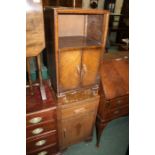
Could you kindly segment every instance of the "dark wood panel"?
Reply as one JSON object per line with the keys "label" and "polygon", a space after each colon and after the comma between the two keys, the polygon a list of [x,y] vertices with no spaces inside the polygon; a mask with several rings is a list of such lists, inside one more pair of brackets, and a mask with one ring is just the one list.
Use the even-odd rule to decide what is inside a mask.
{"label": "dark wood panel", "polygon": [[[36,125],[30,126],[26,128],[26,138],[29,138],[40,135],[41,134],[54,130],[56,131],[57,129],[57,125],[56,121],[47,121],[49,122],[41,123]],[[33,133],[36,132],[34,131],[38,129],[42,129],[40,133],[38,134]]]}
{"label": "dark wood panel", "polygon": [[56,102],[55,97],[53,91],[49,86],[47,81],[45,81],[44,84],[47,100],[42,100],[40,91],[40,87],[38,86],[34,86],[33,89],[34,95],[31,95],[31,93],[30,88],[26,88],[26,112],[27,114],[43,110],[49,108],[54,108],[56,106]]}
{"label": "dark wood panel", "polygon": [[27,139],[27,144],[26,148],[27,152],[30,152],[42,147],[45,146],[52,144],[56,144],[57,142],[57,137],[56,132],[52,132],[45,135],[43,135],[33,138],[32,138],[28,140]]}
{"label": "dark wood panel", "polygon": [[27,153],[27,155],[39,155],[40,152],[40,154],[44,154],[55,155],[58,151],[58,145],[54,144],[51,144],[46,146],[35,150]]}
{"label": "dark wood panel", "polygon": [[[48,121],[55,121],[56,119],[56,108],[54,109],[46,109],[42,111],[32,113],[28,114],[27,113],[26,120],[27,126],[35,125],[36,124]],[[37,120],[39,117],[40,121],[37,123],[34,122],[36,118]]]}

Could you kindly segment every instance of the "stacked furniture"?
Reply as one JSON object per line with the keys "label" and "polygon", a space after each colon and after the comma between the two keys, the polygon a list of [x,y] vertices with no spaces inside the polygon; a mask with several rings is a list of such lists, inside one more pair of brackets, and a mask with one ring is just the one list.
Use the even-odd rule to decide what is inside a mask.
{"label": "stacked furniture", "polygon": [[107,34],[108,28],[109,12],[104,10],[79,9],[63,8],[59,8],[45,7],[44,12],[45,33],[47,56],[48,67],[51,83],[57,97],[58,111],[58,123],[59,137],[60,149],[64,149],[70,145],[81,141],[91,139],[93,129],[96,117],[97,110],[99,101],[98,91],[100,78],[98,72],[99,67],[105,48]]}
{"label": "stacked furniture", "polygon": [[129,111],[129,67],[128,52],[113,52],[115,53],[110,53],[104,54],[104,58],[100,68],[101,81],[100,90],[99,88],[100,99],[99,106],[97,114],[96,126],[97,136],[97,146],[99,146],[99,143],[101,135],[108,122],[119,117],[123,116],[128,115]]}
{"label": "stacked furniture", "polygon": [[[26,0],[27,11],[26,14],[26,53],[27,65],[27,69],[29,80],[29,85],[27,85],[26,94],[26,154],[29,155],[45,155],[49,154],[50,155],[58,152],[58,145],[59,147],[58,141],[57,118],[57,112],[56,101],[53,94],[51,89],[47,82],[44,83],[42,80],[41,71],[41,67],[40,54],[44,47],[45,49],[44,39],[44,35],[43,14],[42,5],[41,1]],[[37,57],[38,68],[39,78],[39,83],[34,83],[31,81],[30,70],[30,59],[33,57]]]}
{"label": "stacked furniture", "polygon": [[26,149],[27,155],[43,155],[57,153],[59,149],[58,150],[58,146],[57,118],[57,112],[56,101],[51,89],[47,82],[45,84],[45,89],[47,97],[47,100],[43,101],[41,97],[40,91],[38,86],[34,86],[33,88],[34,92],[34,95],[32,96],[28,87],[26,90],[26,95],[27,93],[26,100],[26,145],[27,143]]}

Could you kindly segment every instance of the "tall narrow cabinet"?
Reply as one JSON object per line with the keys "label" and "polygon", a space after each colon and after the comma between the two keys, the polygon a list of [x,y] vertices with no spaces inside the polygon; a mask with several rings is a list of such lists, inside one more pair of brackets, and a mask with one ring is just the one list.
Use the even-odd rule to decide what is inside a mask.
{"label": "tall narrow cabinet", "polygon": [[105,48],[107,32],[108,28],[109,12],[104,10],[94,10],[63,8],[59,8],[45,7],[44,12],[46,49],[47,51],[47,56],[48,68],[52,86],[55,92],[57,97],[58,107],[58,125],[59,135],[60,149],[64,149],[70,145],[85,140],[91,139],[99,102],[98,88],[99,84],[99,75],[98,73],[99,67],[103,54]]}
{"label": "tall narrow cabinet", "polygon": [[98,86],[99,82],[98,70],[101,59],[105,48],[109,16],[109,12],[105,10],[79,9],[59,8],[46,7],[44,11],[45,13],[45,32],[46,48],[49,56],[47,56],[49,72],[53,87],[58,96],[65,92],[75,90],[79,90],[88,87],[96,88]]}

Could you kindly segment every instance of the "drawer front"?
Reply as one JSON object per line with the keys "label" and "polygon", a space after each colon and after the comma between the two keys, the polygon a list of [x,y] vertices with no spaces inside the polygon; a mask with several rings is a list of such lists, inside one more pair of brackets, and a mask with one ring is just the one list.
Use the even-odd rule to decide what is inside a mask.
{"label": "drawer front", "polygon": [[102,114],[102,121],[105,122],[110,120],[115,119],[119,117],[124,116],[129,114],[129,107],[130,106],[126,105],[120,108],[116,108],[108,111]]}
{"label": "drawer front", "polygon": [[28,138],[34,136],[39,135],[46,132],[53,130],[56,130],[57,126],[56,128],[56,122],[50,121],[47,122],[38,124],[32,126],[28,126],[26,129],[26,138]]}
{"label": "drawer front", "polygon": [[26,124],[27,126],[37,124],[50,120],[55,120],[56,118],[56,109],[49,109],[51,110],[46,110],[41,112],[37,112],[32,114],[27,114],[26,119]]}
{"label": "drawer front", "polygon": [[58,152],[58,146],[56,145],[50,145],[43,147],[40,149],[35,150],[27,153],[27,155],[51,155]]}
{"label": "drawer front", "polygon": [[113,109],[124,106],[129,104],[129,97],[127,96],[123,97],[115,99],[114,99],[106,103],[106,107],[112,109]]}
{"label": "drawer front", "polygon": [[78,114],[83,114],[94,111],[97,111],[99,100],[99,98],[96,98],[96,100],[90,101],[92,100],[84,102],[83,104],[79,104],[78,106],[78,104],[71,106],[73,107],[67,108],[63,108],[63,107],[59,109],[61,114],[62,119],[65,119],[70,117],[80,115]]}
{"label": "drawer front", "polygon": [[36,138],[32,138],[28,140],[27,139],[27,144],[26,148],[27,152],[30,152],[38,149],[51,144],[57,144],[57,135],[56,130],[55,132],[51,132],[40,136],[34,137]]}
{"label": "drawer front", "polygon": [[114,109],[109,111],[106,115],[105,117],[107,120],[110,119],[114,119],[120,117],[124,115],[128,115],[129,111],[129,108],[127,104],[126,106],[119,108]]}

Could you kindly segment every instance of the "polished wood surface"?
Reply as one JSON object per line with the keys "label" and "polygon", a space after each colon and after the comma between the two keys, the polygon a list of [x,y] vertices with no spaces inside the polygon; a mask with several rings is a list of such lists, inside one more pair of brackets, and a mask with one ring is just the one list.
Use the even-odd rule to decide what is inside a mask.
{"label": "polished wood surface", "polygon": [[29,57],[36,56],[42,51],[45,46],[44,35],[43,15],[42,5],[42,1],[41,0],[34,2],[36,1],[30,0],[26,0],[26,56]]}
{"label": "polished wood surface", "polygon": [[[109,16],[109,12],[105,10],[82,9],[64,8],[58,7],[60,8],[45,7],[45,29],[46,42],[48,65],[50,76],[52,83],[52,85],[58,97],[62,93],[68,91],[73,91],[77,89],[81,89],[88,86],[91,87],[96,87],[98,84],[98,70],[99,62],[103,54],[105,47],[106,34],[108,29],[108,24],[107,24]],[[91,60],[93,57],[93,62],[91,65]],[[81,57],[78,56],[81,52]],[[79,65],[79,59],[81,60]],[[80,76],[80,82],[79,79],[79,74]],[[100,48],[100,51],[97,49]]]}
{"label": "polished wood surface", "polygon": [[62,91],[73,89],[74,89],[80,86],[80,74],[81,62],[81,58],[82,52],[79,50],[65,50],[67,51],[60,52],[59,61],[60,61],[59,66],[59,73],[60,71],[59,76],[60,74],[59,83],[59,89]]}
{"label": "polished wood surface", "polygon": [[49,86],[47,80],[45,83],[44,81],[45,90],[47,98],[47,100],[42,100],[39,86],[34,86],[33,89],[34,93],[33,97],[30,93],[30,89],[29,86],[26,90],[26,110],[27,114],[39,111],[41,111],[48,108],[54,108],[56,106],[56,102],[54,96],[53,92],[52,94],[52,90]]}
{"label": "polished wood surface", "polygon": [[90,86],[94,84],[99,83],[98,79],[97,79],[99,75],[98,72],[101,59],[102,49],[100,48],[93,49],[87,48],[89,49],[83,49],[82,62],[81,80],[81,85],[84,86]]}
{"label": "polished wood surface", "polygon": [[91,98],[88,98],[85,100],[80,101],[76,102],[75,101],[67,104],[58,106],[58,117],[59,135],[60,149],[63,149],[71,145],[91,138],[95,121],[96,117],[97,110],[99,101],[99,96],[97,95]]}
{"label": "polished wood surface", "polygon": [[37,85],[36,82],[34,87],[33,85],[33,90],[34,94],[33,97],[30,93],[30,89],[29,86],[26,90],[26,138],[27,148],[26,150],[28,155],[30,154],[34,155],[43,151],[47,151],[49,153],[47,154],[57,153],[59,149],[58,148],[59,145],[58,140],[57,120],[57,104],[55,96],[52,89],[49,85],[49,81],[44,81],[45,90],[47,95],[47,100],[42,100],[39,86],[35,86]]}
{"label": "polished wood surface", "polygon": [[121,96],[128,94],[129,88],[129,63],[128,59],[121,59],[117,58],[110,61],[104,59],[101,65],[100,71],[101,75],[102,87],[103,87],[106,99],[112,99],[116,97]]}
{"label": "polished wood surface", "polygon": [[[27,144],[26,148],[27,152],[30,152],[35,150],[44,146],[46,146],[50,144],[56,144],[57,138],[56,132],[51,132],[44,134],[45,135],[38,136],[32,139],[32,138],[29,140],[27,140]],[[39,140],[40,142],[41,140],[45,142],[39,145]],[[38,145],[35,144],[37,144],[38,142]]]}
{"label": "polished wood surface", "polygon": [[97,146],[99,146],[100,138],[104,128],[105,128],[109,121],[110,121],[119,117],[128,115],[129,111],[129,83],[129,69],[128,52],[117,52],[115,53],[108,53],[104,54],[104,57],[100,68],[101,80],[100,89],[99,87],[100,100],[97,115],[96,123],[97,141]]}

